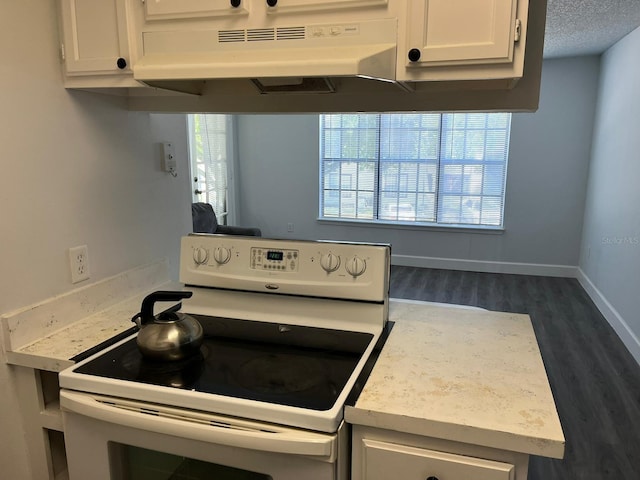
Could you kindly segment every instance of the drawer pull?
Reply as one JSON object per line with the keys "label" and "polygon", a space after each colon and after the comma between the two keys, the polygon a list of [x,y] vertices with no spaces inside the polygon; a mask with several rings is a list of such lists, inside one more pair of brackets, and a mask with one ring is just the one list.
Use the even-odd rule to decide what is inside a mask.
{"label": "drawer pull", "polygon": [[439,480],[438,477],[432,476],[428,476],[426,480]]}

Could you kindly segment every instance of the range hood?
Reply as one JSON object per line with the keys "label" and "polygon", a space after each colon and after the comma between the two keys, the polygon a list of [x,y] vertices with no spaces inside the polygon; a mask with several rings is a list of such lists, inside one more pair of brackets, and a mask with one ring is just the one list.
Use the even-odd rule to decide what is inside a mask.
{"label": "range hood", "polygon": [[397,23],[394,18],[341,24],[323,24],[265,28],[222,30],[195,30],[152,31],[143,33],[143,55],[133,66],[134,79],[150,85],[181,90],[190,81],[229,79],[250,79],[262,93],[327,93],[333,91],[333,78],[354,77],[380,80],[386,82],[396,82],[396,51]]}

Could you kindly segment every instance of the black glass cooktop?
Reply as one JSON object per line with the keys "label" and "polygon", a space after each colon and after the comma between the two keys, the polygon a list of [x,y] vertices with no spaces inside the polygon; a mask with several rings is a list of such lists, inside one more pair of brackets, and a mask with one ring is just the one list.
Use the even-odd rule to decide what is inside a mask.
{"label": "black glass cooktop", "polygon": [[144,358],[139,351],[134,338],[75,369],[77,373],[93,375],[127,381],[140,382],[156,385],[317,410],[327,410],[332,407],[373,337],[367,333],[354,332],[194,315],[203,326],[205,338],[199,353],[187,359],[171,362],[152,361]]}

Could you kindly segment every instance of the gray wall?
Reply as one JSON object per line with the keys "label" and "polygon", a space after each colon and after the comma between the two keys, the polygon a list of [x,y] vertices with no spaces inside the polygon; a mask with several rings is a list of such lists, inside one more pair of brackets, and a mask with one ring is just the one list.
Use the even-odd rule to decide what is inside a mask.
{"label": "gray wall", "polygon": [[[238,119],[240,192],[241,204],[239,219],[243,224],[260,226],[266,236],[361,241],[389,242],[393,245],[394,263],[483,269],[497,271],[510,269],[494,262],[506,262],[560,266],[577,266],[580,240],[600,61],[596,56],[548,61],[544,62],[540,108],[538,112],[513,114],[505,216],[504,234],[482,234],[318,222],[318,117],[314,115],[242,116]],[[537,269],[531,265],[518,265],[515,271],[567,274],[567,269]],[[294,223],[294,233],[287,233],[287,223]]]}
{"label": "gray wall", "polygon": [[[0,184],[0,239],[0,313],[27,306],[84,285],[71,285],[67,251],[70,247],[85,244],[89,247],[91,283],[160,258],[168,258],[176,279],[180,236],[190,230],[190,185],[186,162],[180,162],[178,179],[160,171],[160,153],[157,142],[168,140],[175,142],[177,155],[187,158],[185,116],[128,113],[126,99],[104,95],[67,91],[63,89],[57,39],[55,1],[22,0],[18,2],[3,2],[0,17],[0,44],[5,46],[0,67],[0,142],[2,149]],[[0,477],[15,479],[30,479],[29,464],[19,411],[20,400],[15,392],[14,369],[0,360]]]}
{"label": "gray wall", "polygon": [[593,142],[593,154],[591,162],[584,221],[580,267],[591,283],[586,287],[598,289],[596,298],[600,297],[601,307],[636,358],[640,363],[640,314],[640,233],[640,63],[637,58],[640,47],[640,27],[620,41],[603,55],[599,97]]}

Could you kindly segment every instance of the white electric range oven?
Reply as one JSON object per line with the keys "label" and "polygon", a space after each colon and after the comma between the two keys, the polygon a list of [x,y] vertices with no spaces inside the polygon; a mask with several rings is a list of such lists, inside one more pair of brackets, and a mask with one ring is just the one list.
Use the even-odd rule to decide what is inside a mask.
{"label": "white electric range oven", "polygon": [[60,373],[61,398],[70,480],[145,479],[344,480],[349,477],[350,432],[343,420],[344,405],[357,397],[387,330],[390,253],[389,245],[278,240],[250,237],[194,234],[181,239],[180,280],[194,296],[171,308],[195,317],[204,329],[204,342],[196,354],[177,361],[151,361],[140,354],[134,334]]}

